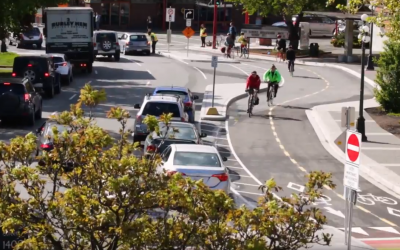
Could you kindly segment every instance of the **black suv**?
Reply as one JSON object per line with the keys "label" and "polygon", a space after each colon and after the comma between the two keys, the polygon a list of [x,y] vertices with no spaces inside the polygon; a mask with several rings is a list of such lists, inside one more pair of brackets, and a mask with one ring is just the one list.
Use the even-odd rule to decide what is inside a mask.
{"label": "black suv", "polygon": [[1,120],[13,118],[23,118],[27,125],[33,126],[36,119],[42,119],[42,99],[41,95],[37,92],[31,83],[28,78],[2,78],[0,81],[0,118]]}
{"label": "black suv", "polygon": [[56,72],[54,64],[52,60],[51,56],[43,55],[45,56],[19,56],[14,59],[13,70],[12,77],[17,77],[28,78],[33,85],[37,88],[42,88],[46,95],[47,95],[51,98],[54,97],[54,94],[59,94],[61,91],[60,75]]}

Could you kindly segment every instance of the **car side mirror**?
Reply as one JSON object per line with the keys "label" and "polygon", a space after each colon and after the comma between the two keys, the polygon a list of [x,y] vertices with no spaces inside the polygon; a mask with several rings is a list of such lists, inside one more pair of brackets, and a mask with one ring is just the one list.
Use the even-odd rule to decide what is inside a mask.
{"label": "car side mirror", "polygon": [[134,107],[134,109],[140,109],[140,105],[139,104],[135,104]]}
{"label": "car side mirror", "polygon": [[202,133],[201,132],[200,137],[203,138],[207,137],[207,134],[206,133]]}
{"label": "car side mirror", "polygon": [[222,157],[223,162],[226,162],[228,160],[227,157]]}
{"label": "car side mirror", "polygon": [[199,98],[199,96],[195,95],[193,97],[194,100],[198,100]]}

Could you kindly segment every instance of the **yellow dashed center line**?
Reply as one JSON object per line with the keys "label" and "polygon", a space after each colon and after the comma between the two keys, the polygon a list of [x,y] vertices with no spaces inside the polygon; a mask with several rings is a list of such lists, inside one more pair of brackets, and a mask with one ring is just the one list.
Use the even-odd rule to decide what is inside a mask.
{"label": "yellow dashed center line", "polygon": [[[287,156],[294,165],[303,172],[307,173],[308,172],[304,167],[300,166],[298,162],[290,156],[290,155],[286,150],[278,136],[275,127],[272,115],[272,113],[276,106],[271,106],[268,113],[270,121],[271,128],[275,137],[276,140],[279,146],[282,150],[285,156]],[[306,98],[311,96],[316,95],[326,90],[330,87],[330,83],[325,78],[313,71],[308,69],[304,69],[312,73],[317,76],[325,82],[325,87],[319,91],[300,97],[283,102],[278,105],[281,105],[292,102],[297,100]],[[377,218],[383,222],[390,225],[391,226],[396,227],[398,226],[394,223],[384,218],[382,218],[376,215],[370,211],[358,205],[356,205],[357,208],[364,212],[373,216]],[[336,194],[339,197],[344,200],[344,197],[340,194],[325,185],[324,187],[329,190]]]}

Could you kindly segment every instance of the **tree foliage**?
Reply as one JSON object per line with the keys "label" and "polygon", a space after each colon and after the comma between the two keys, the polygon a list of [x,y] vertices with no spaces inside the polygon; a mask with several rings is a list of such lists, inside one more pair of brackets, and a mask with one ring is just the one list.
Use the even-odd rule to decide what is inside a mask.
{"label": "tree foliage", "polygon": [[390,40],[385,42],[384,50],[380,55],[378,62],[378,67],[377,72],[376,81],[380,88],[375,90],[375,95],[376,99],[380,104],[385,111],[390,112],[396,113],[400,113],[400,60],[399,62],[400,54],[400,42]]}
{"label": "tree foliage", "polygon": [[66,3],[68,0],[0,0],[0,8],[1,12],[0,19],[0,39],[3,39],[7,37],[8,32],[15,32],[19,33],[23,29],[29,27],[33,21],[38,8],[45,7],[56,6],[61,3]]}
{"label": "tree foliage", "polygon": [[[54,149],[36,158],[36,136],[32,133],[12,139],[9,143],[0,142],[0,160],[2,164],[0,175],[0,221],[3,232],[15,232],[27,237],[17,245],[17,249],[54,250],[79,250],[94,249],[98,250],[135,249],[185,249],[189,246],[199,249],[239,250],[248,249],[298,249],[311,243],[330,244],[331,235],[319,234],[327,219],[319,209],[310,205],[321,197],[323,186],[335,187],[331,180],[331,174],[320,172],[310,172],[304,193],[281,198],[273,193],[281,190],[272,178],[259,188],[264,192],[256,208],[236,207],[234,201],[222,191],[212,191],[201,181],[194,181],[179,174],[171,176],[155,171],[161,162],[160,157],[156,152],[150,159],[135,157],[134,153],[138,145],[131,143],[128,137],[131,131],[127,127],[129,112],[119,107],[113,107],[107,113],[107,118],[117,120],[120,125],[120,136],[116,140],[96,124],[95,119],[84,111],[83,107],[91,109],[105,100],[104,92],[93,89],[89,84],[81,90],[80,100],[67,111],[53,115],[50,119],[70,128],[61,132],[56,127],[52,127]],[[157,118],[148,115],[144,120],[151,131],[159,131]],[[163,114],[159,120],[169,126],[172,114]],[[66,171],[64,166],[73,163],[75,167],[70,171]]]}

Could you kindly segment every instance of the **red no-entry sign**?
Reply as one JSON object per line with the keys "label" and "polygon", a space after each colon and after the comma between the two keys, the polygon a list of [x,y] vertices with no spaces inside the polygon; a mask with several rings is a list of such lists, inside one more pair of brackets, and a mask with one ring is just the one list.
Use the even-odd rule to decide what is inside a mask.
{"label": "red no-entry sign", "polygon": [[351,163],[358,165],[359,165],[360,160],[361,146],[361,136],[359,133],[351,131],[347,131],[346,152],[345,150],[346,158],[346,162]]}

